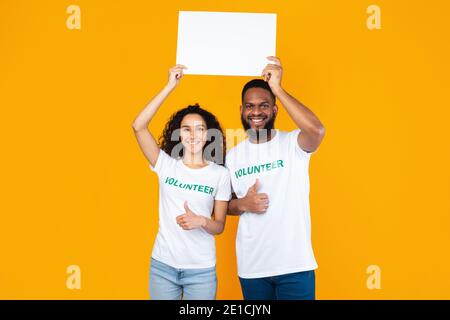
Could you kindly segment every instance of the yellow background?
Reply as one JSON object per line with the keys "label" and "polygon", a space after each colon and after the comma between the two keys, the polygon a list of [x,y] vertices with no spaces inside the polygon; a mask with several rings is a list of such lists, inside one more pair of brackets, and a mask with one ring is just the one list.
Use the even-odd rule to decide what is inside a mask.
{"label": "yellow background", "polygon": [[[447,0],[440,0],[244,1],[124,1],[0,0],[0,132],[1,146],[0,298],[7,299],[147,299],[149,258],[157,228],[157,180],[137,146],[131,126],[135,116],[166,82],[168,68],[175,63],[178,10],[253,12],[273,12],[278,14],[277,51],[285,70],[283,86],[311,109],[322,119],[328,134],[310,165],[313,246],[319,266],[317,273],[317,299],[450,299],[450,215],[449,86],[450,28],[447,22],[450,5]],[[225,128],[240,128],[239,114],[240,92],[247,77],[186,76],[181,85],[161,109],[150,129],[158,137],[170,113],[188,104],[198,102],[216,114]],[[238,219],[229,217],[224,235],[217,237],[218,259],[218,299],[238,299],[242,298],[236,272],[234,241]],[[369,31],[366,26],[366,8],[372,4],[380,5],[382,12],[382,30]],[[66,285],[66,267],[73,264],[81,267],[82,290],[67,290]],[[381,269],[381,290],[369,290],[366,286],[366,267],[377,264]],[[81,7],[81,30],[68,30],[66,9],[72,3]],[[276,126],[287,131],[295,128],[282,107]]]}

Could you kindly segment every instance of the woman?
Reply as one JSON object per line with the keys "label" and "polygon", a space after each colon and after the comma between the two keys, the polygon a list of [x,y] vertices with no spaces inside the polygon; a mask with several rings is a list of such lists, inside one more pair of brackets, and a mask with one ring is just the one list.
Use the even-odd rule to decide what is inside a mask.
{"label": "woman", "polygon": [[[216,262],[214,235],[222,233],[224,229],[228,204],[231,197],[230,177],[227,169],[222,165],[225,147],[222,129],[215,116],[203,109],[199,105],[189,106],[176,112],[168,122],[158,144],[148,130],[148,126],[160,106],[173,90],[179,85],[185,66],[177,65],[169,70],[169,79],[167,84],[139,114],[132,125],[140,148],[150,163],[150,167],[159,177],[159,230],[153,248],[150,271],[150,295],[152,299],[165,300],[184,299],[188,300],[197,299],[210,300],[215,299],[217,283],[215,266]],[[210,133],[217,133],[215,139],[211,141]]]}

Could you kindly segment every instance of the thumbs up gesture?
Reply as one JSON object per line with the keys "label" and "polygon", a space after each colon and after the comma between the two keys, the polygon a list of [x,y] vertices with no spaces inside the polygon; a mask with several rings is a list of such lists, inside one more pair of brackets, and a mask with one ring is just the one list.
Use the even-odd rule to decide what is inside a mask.
{"label": "thumbs up gesture", "polygon": [[195,214],[189,207],[187,201],[185,201],[184,204],[185,213],[176,217],[176,221],[179,226],[185,230],[190,230],[206,226],[207,220],[206,222],[206,217],[199,215]]}
{"label": "thumbs up gesture", "polygon": [[256,179],[255,183],[249,188],[246,195],[242,200],[242,207],[246,212],[259,213],[265,213],[269,205],[269,199],[267,194],[263,193],[258,193],[258,188],[259,190],[260,184],[259,179]]}

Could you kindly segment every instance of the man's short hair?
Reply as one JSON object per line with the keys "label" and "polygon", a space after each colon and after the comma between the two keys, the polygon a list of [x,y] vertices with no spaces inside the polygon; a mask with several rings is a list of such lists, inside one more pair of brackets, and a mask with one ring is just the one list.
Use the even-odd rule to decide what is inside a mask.
{"label": "man's short hair", "polygon": [[242,95],[241,98],[242,102],[244,101],[244,97],[247,91],[252,88],[261,88],[267,90],[270,94],[273,100],[274,105],[276,101],[276,97],[272,91],[268,83],[268,82],[265,81],[261,79],[254,79],[245,84],[245,85],[242,91]]}

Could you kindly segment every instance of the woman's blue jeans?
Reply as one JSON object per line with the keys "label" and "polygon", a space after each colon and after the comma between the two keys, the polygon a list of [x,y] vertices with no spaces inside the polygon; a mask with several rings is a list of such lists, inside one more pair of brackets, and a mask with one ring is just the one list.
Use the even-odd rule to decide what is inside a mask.
{"label": "woman's blue jeans", "polygon": [[152,258],[150,270],[150,298],[154,300],[216,300],[217,281],[216,272],[216,267],[197,269],[177,269]]}

